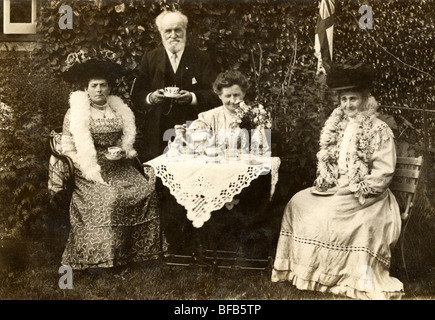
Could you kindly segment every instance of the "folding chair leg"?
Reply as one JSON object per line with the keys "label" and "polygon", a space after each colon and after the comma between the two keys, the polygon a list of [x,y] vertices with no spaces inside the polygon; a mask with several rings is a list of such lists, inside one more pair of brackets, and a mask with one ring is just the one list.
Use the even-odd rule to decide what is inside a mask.
{"label": "folding chair leg", "polygon": [[[402,262],[408,284],[410,282],[409,275],[407,269],[405,257],[404,250],[404,245],[405,241],[404,236],[404,229],[400,238],[400,247]],[[406,226],[405,227],[406,229]]]}

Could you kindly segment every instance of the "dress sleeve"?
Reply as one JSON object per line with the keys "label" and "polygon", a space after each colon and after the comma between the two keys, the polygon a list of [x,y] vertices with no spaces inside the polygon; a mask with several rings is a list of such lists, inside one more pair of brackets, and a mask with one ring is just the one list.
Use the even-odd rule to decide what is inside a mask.
{"label": "dress sleeve", "polygon": [[395,171],[396,161],[396,150],[393,132],[392,133],[391,129],[384,123],[379,126],[376,129],[373,140],[374,147],[374,151],[369,163],[369,174],[366,175],[362,181],[357,184],[350,187],[350,191],[354,192],[355,196],[359,199],[360,203],[364,203],[366,197],[383,193],[389,186]]}
{"label": "dress sleeve", "polygon": [[72,159],[75,166],[76,168],[77,166],[76,157],[77,153],[73,138],[70,129],[70,108],[65,115],[63,124],[62,133],[62,138],[61,142],[62,148],[62,153]]}
{"label": "dress sleeve", "polygon": [[213,112],[207,111],[208,112],[203,112],[198,115],[197,124],[197,125],[202,126],[207,126],[208,128],[206,129],[213,129],[214,116]]}
{"label": "dress sleeve", "polygon": [[216,126],[217,118],[216,120],[217,112],[217,108],[212,109],[198,114],[198,118],[194,121],[192,123],[190,127],[190,128],[198,130],[208,129],[209,130],[214,131],[214,130]]}

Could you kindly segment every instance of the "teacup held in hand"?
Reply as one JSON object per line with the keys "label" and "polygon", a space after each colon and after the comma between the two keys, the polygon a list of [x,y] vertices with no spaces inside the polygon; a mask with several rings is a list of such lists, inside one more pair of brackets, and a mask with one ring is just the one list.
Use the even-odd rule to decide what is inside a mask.
{"label": "teacup held in hand", "polygon": [[171,98],[176,97],[180,95],[180,88],[178,87],[173,86],[171,87],[165,87],[164,90],[164,95]]}
{"label": "teacup held in hand", "polygon": [[109,160],[119,160],[121,157],[122,159],[122,152],[123,152],[122,148],[114,146],[110,147],[107,148],[108,152],[106,156]]}
{"label": "teacup held in hand", "polygon": [[164,93],[165,97],[172,98],[178,97],[180,94],[180,88],[176,87],[165,87],[163,90],[163,95]]}

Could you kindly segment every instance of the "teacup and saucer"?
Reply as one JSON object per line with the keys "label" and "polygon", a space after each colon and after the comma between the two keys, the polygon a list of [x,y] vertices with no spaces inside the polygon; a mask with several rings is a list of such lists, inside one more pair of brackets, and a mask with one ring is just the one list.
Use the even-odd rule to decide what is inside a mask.
{"label": "teacup and saucer", "polygon": [[175,86],[164,87],[164,96],[168,97],[169,98],[175,98],[179,96],[180,96],[180,88]]}
{"label": "teacup and saucer", "polygon": [[123,156],[123,149],[119,147],[113,146],[109,147],[108,147],[107,151],[106,158],[110,160],[120,160]]}

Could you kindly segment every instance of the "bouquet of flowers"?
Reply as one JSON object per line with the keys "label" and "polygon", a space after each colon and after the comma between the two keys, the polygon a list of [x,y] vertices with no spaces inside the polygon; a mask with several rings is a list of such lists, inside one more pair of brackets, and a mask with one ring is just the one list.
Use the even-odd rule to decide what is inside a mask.
{"label": "bouquet of flowers", "polygon": [[236,108],[237,118],[237,122],[240,128],[249,130],[254,129],[271,129],[272,126],[271,121],[271,116],[269,112],[265,108],[262,104],[258,103],[251,105],[247,105],[244,101],[240,101],[236,103],[239,106]]}
{"label": "bouquet of flowers", "polygon": [[250,138],[250,145],[251,151],[255,154],[269,154],[270,150],[270,130],[272,126],[270,113],[265,109],[263,105],[259,103],[251,105],[247,105],[244,101],[238,101],[236,111],[237,117],[236,121],[240,129],[246,129],[251,137]]}

